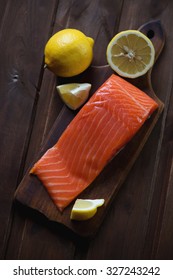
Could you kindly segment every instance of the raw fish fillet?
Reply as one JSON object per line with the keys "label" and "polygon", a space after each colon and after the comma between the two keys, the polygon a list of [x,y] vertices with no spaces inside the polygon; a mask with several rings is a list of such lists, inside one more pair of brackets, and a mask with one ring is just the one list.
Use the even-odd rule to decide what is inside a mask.
{"label": "raw fish fillet", "polygon": [[95,93],[79,112],[66,129],[56,144],[43,155],[33,167],[30,172],[38,176],[47,190],[52,199],[60,211],[61,211],[75,199],[83,190],[89,186],[115,154],[121,150],[140,128],[146,120],[159,105],[143,92],[120,77],[113,74]]}

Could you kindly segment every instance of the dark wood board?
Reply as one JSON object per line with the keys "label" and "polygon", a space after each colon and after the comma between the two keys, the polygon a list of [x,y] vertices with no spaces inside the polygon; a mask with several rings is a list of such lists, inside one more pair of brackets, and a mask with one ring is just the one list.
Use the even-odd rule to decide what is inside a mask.
{"label": "dark wood board", "polygon": [[[70,220],[70,215],[72,204],[64,210],[62,214],[59,212],[48,195],[45,189],[36,176],[30,176],[28,172],[26,174],[18,188],[15,195],[16,199],[23,204],[36,210],[45,215],[50,220],[64,225],[76,233],[82,236],[91,236],[97,231],[106,213],[118,190],[122,184],[142,149],[157,121],[163,109],[163,103],[155,96],[151,83],[151,70],[146,75],[137,79],[133,80],[134,84],[144,91],[158,102],[159,106],[158,110],[150,117],[145,124],[129,144],[111,161],[97,178],[79,197],[92,198],[104,198],[105,202],[104,206],[98,209],[98,213],[90,220],[83,222],[75,222]],[[41,151],[36,160],[49,148],[54,144],[55,144],[63,131],[76,114],[64,106],[53,127]],[[93,66],[78,77],[78,81],[86,81],[86,79],[94,85],[92,91],[92,93],[109,77],[112,72],[109,66],[97,67]],[[157,21],[153,21],[143,26],[140,29],[143,33],[150,37],[154,45],[156,52],[156,60],[159,55],[164,45],[164,36],[161,24]],[[61,82],[65,82],[62,79]]]}

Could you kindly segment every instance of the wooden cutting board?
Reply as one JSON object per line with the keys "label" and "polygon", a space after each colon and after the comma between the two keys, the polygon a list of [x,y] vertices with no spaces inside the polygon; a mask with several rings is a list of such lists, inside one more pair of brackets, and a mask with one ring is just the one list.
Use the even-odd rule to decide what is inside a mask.
{"label": "wooden cutting board", "polygon": [[[134,163],[141,151],[155,125],[164,107],[163,103],[159,100],[152,89],[151,80],[151,69],[147,74],[139,78],[129,81],[134,84],[154,99],[156,100],[159,105],[158,109],[146,122],[129,144],[110,162],[96,179],[79,197],[84,198],[104,198],[105,202],[104,206],[100,207],[96,215],[91,220],[80,222],[70,220],[70,214],[73,204],[66,208],[63,213],[60,213],[50,198],[43,185],[36,176],[32,176],[27,172],[19,186],[15,194],[15,198],[24,205],[36,210],[45,216],[51,221],[56,222],[68,228],[78,235],[88,237],[95,234],[103,220],[117,192],[121,186]],[[66,127],[74,117],[75,113],[64,106],[61,113],[58,117],[47,139],[46,143],[35,160],[36,162],[46,150],[55,144]],[[156,53],[156,60],[163,48],[165,42],[163,30],[159,21],[151,21],[140,27],[139,30],[149,37],[153,43]],[[106,66],[96,67],[92,66],[79,78],[79,82],[86,81],[86,75],[88,81],[93,85],[92,90],[93,92],[113,73],[109,66],[105,65]],[[70,78],[67,82],[71,82]]]}

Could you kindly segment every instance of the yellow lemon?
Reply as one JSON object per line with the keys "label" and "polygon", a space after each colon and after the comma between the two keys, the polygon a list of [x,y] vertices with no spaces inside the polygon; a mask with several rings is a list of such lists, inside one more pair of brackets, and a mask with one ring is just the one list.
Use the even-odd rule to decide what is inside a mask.
{"label": "yellow lemon", "polygon": [[103,205],[104,203],[104,199],[77,199],[72,209],[70,218],[73,220],[81,221],[83,220],[87,220],[91,218],[96,214],[97,210],[97,208]]}
{"label": "yellow lemon", "polygon": [[115,36],[113,38],[108,45],[106,54],[108,63],[114,71],[118,73],[121,76],[131,78],[135,78],[144,75],[153,65],[155,57],[155,50],[153,45],[150,39],[142,33],[136,30],[127,30],[119,33]]}
{"label": "yellow lemon", "polygon": [[86,35],[80,31],[76,29],[63,29],[52,36],[48,41],[45,47],[45,52],[44,50],[45,58],[45,63],[48,69],[49,69],[58,76],[65,77],[71,77],[77,75],[81,73],[88,68],[92,61],[93,57],[93,50],[94,40]]}
{"label": "yellow lemon", "polygon": [[90,89],[91,89],[91,84],[87,83],[71,83],[69,84],[64,84],[56,87],[61,98],[66,105],[71,109],[75,110],[82,106],[88,98]]}

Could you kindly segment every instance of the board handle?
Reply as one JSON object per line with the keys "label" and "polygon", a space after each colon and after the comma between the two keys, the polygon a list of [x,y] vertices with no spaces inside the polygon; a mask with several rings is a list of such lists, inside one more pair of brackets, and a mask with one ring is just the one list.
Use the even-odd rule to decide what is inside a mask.
{"label": "board handle", "polygon": [[164,46],[165,42],[165,34],[162,27],[160,20],[152,20],[142,25],[138,30],[148,37],[152,42],[155,49],[155,61],[156,61],[160,54]]}
{"label": "board handle", "polygon": [[[142,25],[138,30],[148,37],[151,41],[152,42],[155,49],[155,63],[158,58],[165,44],[165,34],[161,24],[160,20],[152,20]],[[138,87],[139,85],[139,87],[153,98],[159,103],[161,108],[163,108],[163,103],[159,100],[154,91],[152,86],[151,77],[152,67],[146,74],[137,78],[132,81],[132,83]]]}

